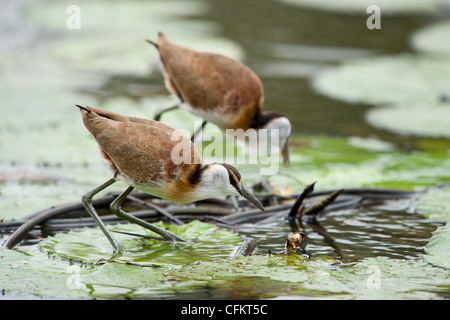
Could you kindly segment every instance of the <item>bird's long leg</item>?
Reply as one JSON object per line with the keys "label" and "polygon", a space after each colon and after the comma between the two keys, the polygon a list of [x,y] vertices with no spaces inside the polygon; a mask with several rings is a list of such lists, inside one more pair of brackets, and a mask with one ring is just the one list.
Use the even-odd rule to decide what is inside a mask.
{"label": "bird's long leg", "polygon": [[179,105],[174,105],[174,106],[158,110],[155,114],[153,120],[158,121],[160,121],[160,119],[163,113],[173,110],[179,107],[177,106]]}
{"label": "bird's long leg", "polygon": [[197,130],[192,134],[191,138],[191,142],[194,142],[195,138],[199,135],[199,132],[200,134],[207,123],[207,122],[208,121],[204,120]]}
{"label": "bird's long leg", "polygon": [[86,210],[96,222],[98,226],[105,235],[114,248],[115,252],[114,256],[123,251],[123,250],[118,242],[112,235],[103,222],[99,217],[92,204],[92,199],[94,195],[111,185],[115,182],[115,179],[111,179],[94,189],[89,192],[82,197],[82,201],[83,205]]}
{"label": "bird's long leg", "polygon": [[155,226],[145,221],[131,215],[125,212],[121,209],[121,205],[126,198],[131,192],[135,187],[130,186],[113,201],[110,206],[112,212],[119,217],[139,225],[156,233],[160,235],[165,239],[173,242],[178,241],[186,241],[171,232]]}

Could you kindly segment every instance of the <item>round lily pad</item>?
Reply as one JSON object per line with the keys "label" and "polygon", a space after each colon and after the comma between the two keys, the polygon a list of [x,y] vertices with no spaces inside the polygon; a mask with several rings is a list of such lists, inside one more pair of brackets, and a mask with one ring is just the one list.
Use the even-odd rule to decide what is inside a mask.
{"label": "round lily pad", "polygon": [[407,104],[398,105],[387,107],[380,107],[369,110],[366,116],[367,121],[372,125],[376,127],[400,134],[435,138],[450,137],[450,103],[442,102],[428,103]]}
{"label": "round lily pad", "polygon": [[362,15],[366,14],[366,11],[369,6],[374,4],[378,5],[381,9],[382,14],[390,14],[433,13],[438,10],[438,5],[443,5],[448,3],[448,1],[426,0],[418,0],[414,1],[404,0],[398,0],[394,1],[388,0],[379,0],[375,2],[371,0],[342,0],[338,1],[328,0],[280,0],[283,2],[293,5],[309,8],[344,13],[360,14]]}
{"label": "round lily pad", "polygon": [[58,35],[49,49],[50,55],[67,66],[83,72],[90,72],[96,76],[104,74],[130,74],[144,76],[157,67],[159,63],[159,59],[155,49],[144,40],[155,40],[159,31],[167,35],[171,41],[200,50],[218,52],[241,60],[244,52],[235,42],[215,36],[219,33],[220,27],[213,22],[199,19],[189,19],[189,17],[203,13],[208,9],[203,2],[195,1],[154,1],[146,2],[138,1],[116,2],[104,1],[81,1],[77,2],[80,12],[79,28],[70,29],[67,24],[70,19],[70,14],[64,14],[71,3],[50,1],[42,3],[29,9],[29,16],[40,26]]}
{"label": "round lily pad", "polygon": [[427,101],[435,101],[440,97],[450,91],[450,58],[434,58],[404,54],[391,56],[384,56],[376,58],[369,58],[343,64],[326,70],[317,74],[313,79],[312,86],[320,93],[332,98],[352,103],[375,104],[389,104],[412,103]]}
{"label": "round lily pad", "polygon": [[[114,236],[125,250],[122,254],[116,256],[113,260],[117,262],[141,265],[169,264],[173,265],[182,264],[198,261],[227,257],[241,240],[238,234],[222,229],[210,224],[199,222],[197,220],[181,226],[168,226],[158,222],[153,225],[169,229],[187,241],[174,244],[163,241],[154,240],[145,238],[147,236],[159,236],[141,227],[131,223],[119,224],[107,227],[113,231]],[[58,257],[87,263],[95,263],[101,260],[109,260],[113,254],[113,248],[107,239],[98,228],[85,228],[80,231],[73,231],[66,233],[59,233],[42,241],[40,245],[42,250]],[[136,236],[123,234],[118,232],[125,232],[137,235]]]}
{"label": "round lily pad", "polygon": [[449,39],[450,29],[450,21],[444,21],[442,22],[436,23],[421,29],[412,35],[411,40],[411,44],[416,51],[435,54],[439,54],[450,55],[450,43]]}

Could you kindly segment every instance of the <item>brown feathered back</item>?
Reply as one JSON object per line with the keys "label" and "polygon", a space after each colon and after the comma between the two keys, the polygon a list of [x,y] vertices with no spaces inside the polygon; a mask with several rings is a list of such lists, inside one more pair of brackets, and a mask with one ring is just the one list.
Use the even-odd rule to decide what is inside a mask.
{"label": "brown feathered back", "polygon": [[[201,166],[201,158],[195,147],[187,137],[174,141],[173,138],[182,136],[175,129],[162,123],[151,120],[129,117],[109,111],[96,109],[89,107],[80,108],[85,127],[94,135],[103,156],[108,162],[115,175],[124,176],[131,182],[138,185],[143,184],[150,184],[158,180],[164,179],[175,181],[179,180],[183,181],[188,180],[192,170],[196,170],[197,166],[190,166],[190,162]],[[181,157],[185,155],[185,150],[190,152],[187,163],[174,163],[172,157],[172,150],[176,147],[180,151],[176,154]]]}
{"label": "brown feathered back", "polygon": [[[251,119],[261,110],[264,98],[263,85],[258,76],[249,68],[240,62],[218,54],[199,52],[171,43],[161,32],[156,43],[165,72],[167,88],[190,106],[193,112],[216,124],[223,129],[248,129]],[[209,110],[208,114],[203,113]]]}

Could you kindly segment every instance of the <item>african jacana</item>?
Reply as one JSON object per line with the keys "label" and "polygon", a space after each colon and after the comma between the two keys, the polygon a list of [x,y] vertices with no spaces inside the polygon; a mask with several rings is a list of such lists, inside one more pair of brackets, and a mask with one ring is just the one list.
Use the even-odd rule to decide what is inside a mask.
{"label": "african jacana", "polygon": [[261,112],[264,98],[264,92],[261,80],[249,67],[231,58],[218,54],[200,52],[181,46],[173,44],[160,32],[156,42],[146,40],[157,48],[161,61],[167,89],[179,99],[180,103],[157,113],[153,119],[159,120],[162,114],[177,107],[187,110],[201,117],[205,120],[202,127],[209,121],[215,124],[222,129],[241,129],[245,131],[251,128],[263,132],[257,129],[279,130],[279,144],[285,166],[289,165],[288,142],[293,130],[289,119],[275,112]]}
{"label": "african jacana", "polygon": [[114,214],[159,234],[165,239],[173,241],[184,241],[170,232],[152,225],[125,212],[121,208],[121,204],[134,188],[155,196],[177,203],[189,203],[204,199],[229,195],[242,195],[258,208],[264,210],[261,204],[250,191],[245,188],[241,181],[241,175],[233,166],[223,163],[202,164],[201,158],[191,141],[175,129],[157,121],[125,116],[117,113],[77,105],[80,109],[84,124],[96,139],[102,155],[106,160],[113,173],[113,178],[83,196],[82,201],[85,208],[111,243],[116,252],[121,252],[122,248],[102,222],[92,205],[93,196],[118,180],[125,182],[130,186],[111,203],[111,209]]}

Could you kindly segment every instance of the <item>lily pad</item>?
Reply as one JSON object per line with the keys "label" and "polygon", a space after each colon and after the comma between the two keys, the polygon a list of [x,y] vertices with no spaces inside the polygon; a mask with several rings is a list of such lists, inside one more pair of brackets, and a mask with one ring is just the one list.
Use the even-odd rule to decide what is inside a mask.
{"label": "lily pad", "polygon": [[432,103],[425,102],[421,103],[396,105],[387,107],[380,107],[369,110],[366,114],[366,118],[368,122],[375,127],[383,129],[403,135],[407,135],[438,138],[450,138],[450,103],[444,102],[438,102]]}
{"label": "lily pad", "polygon": [[[269,178],[271,182],[281,188],[286,187],[300,191],[309,181],[318,181],[320,188],[352,188],[356,186],[361,187],[377,187],[407,189],[417,189],[450,181],[450,162],[447,151],[423,152],[417,151],[409,153],[404,153],[397,150],[389,150],[392,146],[382,141],[374,142],[374,138],[360,138],[356,139],[352,137],[344,139],[334,138],[302,137],[302,142],[309,142],[309,146],[293,150],[292,157],[296,161],[289,170],[280,170],[279,174]],[[381,150],[368,150],[375,147]]]}
{"label": "lily pad", "polygon": [[443,187],[438,187],[430,188],[427,192],[422,195],[415,205],[416,208],[419,213],[428,217],[441,220],[443,221],[450,222],[450,203],[449,199],[450,191],[450,186],[446,185],[441,186]]}
{"label": "lily pad", "polygon": [[382,14],[392,14],[390,15],[399,14],[403,15],[405,14],[436,13],[440,5],[447,4],[448,6],[448,1],[428,0],[420,0],[416,1],[400,0],[393,1],[387,0],[379,0],[375,3],[370,0],[342,0],[338,1],[328,0],[281,0],[281,1],[291,5],[328,11],[365,15],[367,8],[371,5],[376,4],[381,8]]}
{"label": "lily pad", "polygon": [[440,55],[450,55],[450,43],[449,39],[450,27],[450,21],[442,21],[425,27],[415,32],[410,39],[412,47],[416,50],[420,52],[435,54]]}
{"label": "lily pad", "polygon": [[351,103],[356,103],[376,105],[436,102],[442,95],[450,91],[450,60],[445,58],[433,58],[404,54],[392,56],[384,56],[345,63],[319,73],[313,78],[312,84],[315,90],[329,97]]}
{"label": "lily pad", "polygon": [[195,0],[191,1],[154,1],[146,2],[138,1],[116,2],[104,1],[78,1],[77,4],[80,9],[80,29],[71,29],[66,27],[66,21],[69,17],[65,10],[74,3],[67,1],[46,1],[30,8],[28,12],[30,18],[40,26],[58,34],[58,38],[53,41],[49,50],[51,56],[73,69],[85,73],[89,73],[95,76],[117,74],[144,76],[148,75],[150,71],[159,71],[159,59],[155,49],[144,40],[148,39],[155,40],[159,31],[163,32],[175,43],[186,44],[197,49],[217,52],[228,55],[237,59],[242,59],[243,51],[237,44],[227,39],[211,36],[219,33],[220,27],[209,20],[193,19],[188,18],[204,13],[208,8],[204,2]]}
{"label": "lily pad", "polygon": [[24,251],[16,251],[0,247],[0,272],[2,275],[2,289],[4,293],[12,293],[16,299],[33,298],[45,296],[48,297],[74,298],[82,298],[89,297],[89,291],[72,290],[68,287],[67,282],[71,274],[67,272],[68,268],[67,264],[58,263],[50,259],[34,247]]}
{"label": "lily pad", "polygon": [[154,268],[118,263],[108,263],[100,265],[76,264],[68,264],[58,259],[48,259],[47,254],[30,248],[21,252],[0,248],[1,261],[9,261],[0,265],[0,271],[2,275],[2,289],[7,293],[13,292],[18,297],[36,296],[70,298],[98,297],[103,298],[180,298],[184,297],[192,299],[203,298],[213,299],[272,298],[278,297],[289,298],[313,297],[318,298],[367,299],[422,299],[439,298],[439,292],[444,293],[449,286],[448,271],[441,268],[436,268],[422,261],[411,261],[383,258],[370,258],[350,266],[340,265],[338,261],[328,258],[306,259],[299,255],[281,256],[253,256],[230,260],[221,258],[210,261],[205,261],[167,268],[163,267]]}
{"label": "lily pad", "polygon": [[[143,40],[156,38],[157,31],[150,34],[136,35],[132,38],[128,34],[122,36],[113,34],[98,36],[80,37],[72,39],[66,39],[56,42],[51,49],[51,55],[59,61],[67,64],[76,70],[98,75],[116,75],[118,74],[140,76],[146,76],[151,72],[159,72],[160,65],[159,58],[155,49]],[[171,32],[166,32],[167,36],[175,43],[180,44],[187,43],[185,44],[197,50],[220,53],[241,60],[243,57],[243,52],[239,46],[230,40],[219,38],[212,39],[199,36],[192,36],[188,39],[184,38],[183,41],[177,41],[177,37],[171,37]],[[185,23],[182,28],[186,28]]]}
{"label": "lily pad", "polygon": [[80,11],[80,29],[71,29],[67,27],[67,23],[70,13],[66,13],[68,7],[74,4],[69,0],[63,0],[56,3],[52,1],[44,1],[38,5],[32,3],[27,12],[30,17],[41,24],[54,30],[57,30],[63,27],[69,30],[79,30],[86,33],[93,32],[102,32],[107,33],[111,31],[118,31],[126,34],[130,28],[139,28],[145,26],[145,23],[152,23],[152,20],[164,21],[171,17],[176,17],[181,18],[195,15],[204,14],[208,8],[206,4],[200,1],[195,0],[187,1],[181,1],[177,0],[144,2],[136,0],[128,1],[113,1],[101,0],[94,3],[87,0],[76,1]]}
{"label": "lily pad", "polygon": [[396,146],[391,143],[375,138],[371,137],[365,138],[354,136],[348,138],[348,143],[352,146],[354,146],[358,148],[365,149],[368,151],[375,152],[384,152],[395,151],[395,147]]}
{"label": "lily pad", "polygon": [[425,259],[434,265],[440,266],[445,268],[450,269],[450,225],[448,223],[444,226],[440,227],[434,232],[431,240],[427,247]]}
{"label": "lily pad", "polygon": [[[116,238],[125,250],[123,254],[114,258],[113,261],[138,265],[173,264],[183,264],[200,260],[208,260],[228,256],[233,249],[241,240],[237,234],[196,220],[185,225],[176,227],[170,226],[171,231],[188,241],[184,243],[180,242],[175,245],[169,243],[122,234],[114,233]],[[94,263],[104,259],[110,259],[113,253],[113,248],[107,239],[98,228],[86,228],[81,231],[73,231],[66,233],[59,233],[42,241],[40,245],[41,249],[50,254],[61,258],[78,261],[85,263]],[[158,236],[139,226],[127,223],[129,224],[119,224],[109,228],[114,231],[138,234]],[[154,223],[159,227],[168,228],[161,223]]]}
{"label": "lily pad", "polygon": [[[421,261],[408,261],[383,258],[373,258],[367,259],[350,267],[339,267],[339,263],[332,259],[323,258],[315,259],[307,259],[297,256],[253,256],[230,260],[224,260],[212,262],[202,262],[198,264],[184,266],[178,269],[170,277],[174,279],[193,279],[204,282],[209,287],[220,285],[232,287],[236,294],[258,294],[258,286],[264,286],[265,281],[290,283],[291,285],[284,289],[288,292],[288,296],[299,297],[311,296],[320,297],[337,295],[341,298],[360,299],[428,299],[435,297],[437,292],[444,291],[443,286],[450,286],[450,281],[445,270],[434,268]],[[274,296],[280,293],[262,289],[259,298],[266,298]],[[240,275],[239,288],[233,285],[233,279]],[[427,277],[420,276],[426,272]],[[277,282],[276,287],[282,287]]]}
{"label": "lily pad", "polygon": [[449,225],[450,221],[450,188],[447,184],[442,187],[432,188],[418,199],[415,205],[417,211],[421,214],[431,218],[438,219],[447,223],[445,226],[440,227],[434,232],[429,244],[427,246],[427,254],[425,257],[427,260],[435,265],[450,269],[450,229]]}

